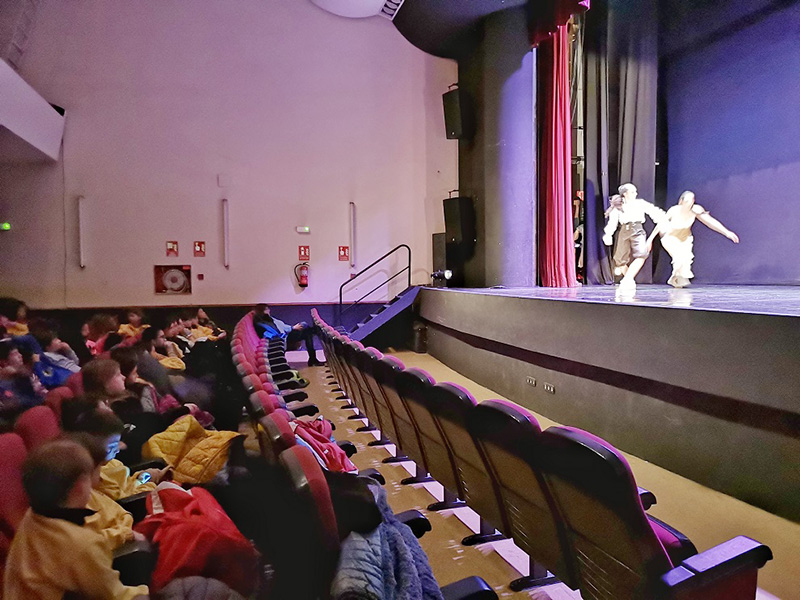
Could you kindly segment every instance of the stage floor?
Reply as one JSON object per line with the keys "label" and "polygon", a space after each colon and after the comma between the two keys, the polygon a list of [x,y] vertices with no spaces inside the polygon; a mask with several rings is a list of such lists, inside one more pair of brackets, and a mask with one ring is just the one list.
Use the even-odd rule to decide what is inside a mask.
{"label": "stage floor", "polygon": [[458,292],[524,298],[559,300],[605,304],[623,304],[669,308],[680,308],[698,310],[800,317],[800,286],[693,285],[682,289],[677,289],[667,285],[649,284],[639,284],[633,293],[621,293],[618,286],[586,286],[574,288],[447,288]]}

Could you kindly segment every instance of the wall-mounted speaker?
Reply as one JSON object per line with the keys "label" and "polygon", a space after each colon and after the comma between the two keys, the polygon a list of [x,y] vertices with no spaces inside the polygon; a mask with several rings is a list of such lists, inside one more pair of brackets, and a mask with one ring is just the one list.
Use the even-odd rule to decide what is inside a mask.
{"label": "wall-mounted speaker", "polygon": [[462,197],[460,196],[443,200],[444,208],[446,242],[448,245],[454,244],[471,248],[475,244],[476,238],[475,213],[471,197]]}
{"label": "wall-mounted speaker", "polygon": [[443,94],[443,105],[445,122],[446,134],[447,139],[471,139],[474,132],[474,120],[472,114],[471,106],[468,95],[460,89],[456,88]]}

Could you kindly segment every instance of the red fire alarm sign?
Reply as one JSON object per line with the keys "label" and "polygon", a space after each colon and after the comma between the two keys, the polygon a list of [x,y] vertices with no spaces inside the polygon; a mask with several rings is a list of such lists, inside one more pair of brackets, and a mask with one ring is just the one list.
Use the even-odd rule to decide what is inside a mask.
{"label": "red fire alarm sign", "polygon": [[306,261],[310,260],[310,246],[306,245],[307,246],[299,246],[298,257],[299,261]]}
{"label": "red fire alarm sign", "polygon": [[349,250],[349,246],[339,246],[338,256],[338,260],[341,261],[349,261],[350,255]]}
{"label": "red fire alarm sign", "polygon": [[173,256],[178,257],[179,256],[178,245],[178,241],[166,241],[166,256],[169,257]]}
{"label": "red fire alarm sign", "polygon": [[194,241],[194,257],[205,257],[206,251],[206,243],[203,241]]}

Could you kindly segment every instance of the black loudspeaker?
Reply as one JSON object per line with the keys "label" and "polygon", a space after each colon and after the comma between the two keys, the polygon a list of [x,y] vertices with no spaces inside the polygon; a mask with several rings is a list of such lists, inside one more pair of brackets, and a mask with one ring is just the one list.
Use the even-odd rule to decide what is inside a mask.
{"label": "black loudspeaker", "polygon": [[[432,260],[433,272],[443,272],[448,268],[446,250],[446,233],[434,233],[432,236]],[[432,279],[432,287],[442,288],[447,287],[447,281],[440,279]]]}
{"label": "black loudspeaker", "polygon": [[472,248],[476,240],[475,214],[472,199],[468,197],[455,197],[443,200],[444,208],[446,242],[448,246],[452,244],[467,248]]}
{"label": "black loudspeaker", "polygon": [[474,128],[470,103],[467,94],[458,89],[454,89],[443,94],[443,103],[446,133],[447,139],[471,139],[474,132]]}

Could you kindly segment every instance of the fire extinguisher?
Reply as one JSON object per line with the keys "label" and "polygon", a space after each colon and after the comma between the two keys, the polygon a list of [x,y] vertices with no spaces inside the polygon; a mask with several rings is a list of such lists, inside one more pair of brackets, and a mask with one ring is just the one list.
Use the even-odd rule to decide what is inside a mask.
{"label": "fire extinguisher", "polygon": [[294,270],[295,274],[299,287],[304,288],[308,287],[308,283],[309,267],[308,263],[301,263],[296,265]]}

